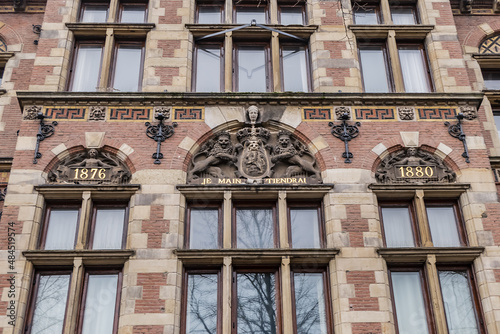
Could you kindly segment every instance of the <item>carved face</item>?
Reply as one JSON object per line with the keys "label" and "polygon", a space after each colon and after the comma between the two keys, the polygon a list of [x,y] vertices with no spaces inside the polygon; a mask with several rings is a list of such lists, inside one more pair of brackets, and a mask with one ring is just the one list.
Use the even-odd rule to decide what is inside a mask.
{"label": "carved face", "polygon": [[416,148],[409,148],[407,151],[407,155],[410,156],[416,156],[417,151]]}
{"label": "carved face", "polygon": [[279,137],[279,144],[284,148],[288,147],[290,143],[290,137],[286,135],[283,135]]}
{"label": "carved face", "polygon": [[230,138],[228,136],[224,135],[223,135],[218,138],[218,142],[220,146],[220,147],[224,148],[224,149],[228,147],[230,143]]}
{"label": "carved face", "polygon": [[97,154],[98,154],[97,150],[94,149],[90,149],[88,155],[89,153],[89,157],[94,159],[97,158]]}
{"label": "carved face", "polygon": [[256,122],[257,118],[258,118],[259,114],[258,108],[255,106],[250,106],[248,109],[248,116],[251,122]]}
{"label": "carved face", "polygon": [[248,150],[249,149],[251,151],[258,151],[259,149],[259,142],[255,140],[253,140],[249,142]]}

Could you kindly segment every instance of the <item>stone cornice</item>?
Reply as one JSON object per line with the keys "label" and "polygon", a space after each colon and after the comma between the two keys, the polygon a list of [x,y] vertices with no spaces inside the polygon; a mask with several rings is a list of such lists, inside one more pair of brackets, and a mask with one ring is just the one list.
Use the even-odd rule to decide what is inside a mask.
{"label": "stone cornice", "polygon": [[470,188],[470,184],[460,183],[452,183],[448,184],[444,183],[432,183],[428,184],[408,183],[403,184],[371,184],[367,187],[372,190],[380,198],[394,198],[395,194],[397,194],[398,198],[412,198],[415,194],[416,190],[424,190],[426,198],[439,198],[443,197],[447,198],[458,197]]}
{"label": "stone cornice", "polygon": [[0,52],[0,65],[5,65],[8,60],[16,54],[13,52]]}
{"label": "stone cornice", "polygon": [[483,93],[388,93],[384,94],[374,93],[294,93],[290,92],[280,93],[231,93],[151,92],[126,93],[112,92],[50,92],[18,91],[17,96],[21,107],[32,105],[69,105],[73,106],[102,105],[124,106],[131,105],[137,106],[170,105],[178,106],[191,105],[246,105],[250,104],[269,105],[293,105],[314,107],[329,106],[406,106],[410,105],[425,106],[456,106],[467,105],[479,107],[483,98]]}
{"label": "stone cornice", "polygon": [[[234,28],[241,26],[241,24],[185,24],[186,28],[196,37],[199,37],[218,32]],[[291,25],[287,26],[283,25],[266,25],[266,27],[279,30],[303,38],[307,38],[318,29],[318,25],[299,26],[301,25]],[[272,32],[268,30],[256,26],[253,26],[232,32],[233,36],[245,35],[246,36],[258,35],[262,36],[266,35],[270,36]],[[215,36],[214,38],[206,40],[207,42],[218,38]],[[219,39],[224,37],[222,34]]]}
{"label": "stone cornice", "polygon": [[406,263],[425,262],[427,259],[428,255],[432,255],[436,256],[436,260],[441,263],[459,263],[463,264],[468,262],[472,262],[475,258],[479,257],[484,251],[485,247],[414,247],[412,248],[384,248],[378,249],[378,253],[388,262]]}
{"label": "stone cornice", "polygon": [[58,265],[72,265],[75,258],[81,258],[85,265],[123,265],[130,257],[135,255],[135,250],[29,250],[22,253],[25,258],[36,265],[53,265],[55,262]]}
{"label": "stone cornice", "polygon": [[85,192],[90,192],[93,198],[112,199],[127,199],[136,193],[136,191],[140,189],[140,185],[135,184],[113,185],[90,185],[68,184],[49,184],[37,186],[34,189],[44,196],[45,199],[52,199],[56,200],[67,199],[81,199],[82,193]]}
{"label": "stone cornice", "polygon": [[357,37],[370,38],[387,38],[389,31],[395,31],[395,37],[399,39],[423,39],[434,29],[434,25],[349,25],[348,27]]}
{"label": "stone cornice", "polygon": [[126,35],[127,37],[142,36],[144,35],[155,27],[154,23],[133,24],[125,23],[66,23],[67,28],[75,33],[75,35],[81,36],[85,36],[87,35],[95,37],[100,37],[105,36],[107,29],[113,29],[113,33],[119,35]]}

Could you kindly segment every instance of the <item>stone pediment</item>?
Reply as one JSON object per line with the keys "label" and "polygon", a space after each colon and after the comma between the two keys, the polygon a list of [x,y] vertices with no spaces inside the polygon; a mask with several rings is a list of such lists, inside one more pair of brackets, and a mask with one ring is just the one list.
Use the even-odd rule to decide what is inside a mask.
{"label": "stone pediment", "polygon": [[456,174],[447,166],[443,162],[440,158],[425,151],[419,148],[411,147],[390,154],[382,160],[376,170],[375,175],[378,183],[430,183],[434,182],[443,183],[450,183],[456,181]]}
{"label": "stone pediment", "polygon": [[90,149],[86,152],[80,152],[63,159],[50,170],[48,174],[48,182],[53,183],[86,184],[124,184],[129,182],[131,177],[131,173],[125,164],[113,154],[105,152],[100,152],[95,149]]}

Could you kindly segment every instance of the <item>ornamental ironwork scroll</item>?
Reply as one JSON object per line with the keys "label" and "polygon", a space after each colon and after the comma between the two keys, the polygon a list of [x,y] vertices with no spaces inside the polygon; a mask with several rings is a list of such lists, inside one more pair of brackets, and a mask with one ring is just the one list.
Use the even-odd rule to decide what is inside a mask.
{"label": "ornamental ironwork scroll", "polygon": [[353,154],[349,150],[348,142],[357,137],[359,133],[358,126],[362,126],[360,122],[356,122],[350,126],[347,122],[350,118],[349,113],[345,112],[337,118],[343,122],[339,125],[335,125],[333,122],[329,122],[329,126],[333,128],[331,130],[332,135],[338,138],[344,142],[345,146],[345,151],[342,155],[343,158],[345,158],[345,163],[352,163],[351,158],[353,158]]}
{"label": "ornamental ironwork scroll", "polygon": [[49,124],[45,124],[44,120],[46,116],[41,112],[40,111],[37,115],[37,119],[41,120],[40,121],[39,130],[36,137],[37,138],[34,156],[33,163],[33,164],[37,164],[38,160],[42,157],[42,153],[39,152],[39,150],[40,142],[53,135],[55,130],[54,127],[58,124],[55,120]]}
{"label": "ornamental ironwork scroll", "polygon": [[450,168],[445,165],[441,159],[419,148],[414,147],[410,147],[390,154],[382,160],[377,169],[375,175],[378,183],[418,183],[441,182],[449,183],[456,181],[456,174]]}
{"label": "ornamental ironwork scroll", "polygon": [[161,152],[161,143],[165,141],[166,139],[171,137],[174,133],[174,127],[178,126],[175,121],[171,125],[163,123],[164,119],[168,119],[170,115],[170,111],[171,110],[167,109],[156,110],[156,114],[155,118],[160,122],[156,125],[154,125],[149,122],[144,123],[147,127],[146,131],[146,135],[157,142],[157,148],[155,153],[153,153],[152,158],[155,159],[154,164],[161,164],[160,159],[163,159],[163,155]]}
{"label": "ornamental ironwork scroll", "polygon": [[252,183],[275,184],[317,184],[322,182],[319,168],[317,166],[315,158],[308,149],[306,145],[299,141],[292,133],[283,130],[277,131],[261,126],[259,108],[251,105],[246,112],[246,126],[236,131],[221,131],[205,142],[193,157],[188,170],[187,182],[194,184],[235,184]]}
{"label": "ornamental ironwork scroll", "polygon": [[465,117],[464,113],[460,113],[456,115],[457,123],[453,124],[449,123],[448,121],[443,124],[448,127],[448,131],[451,136],[458,139],[463,143],[464,151],[461,156],[466,159],[464,160],[468,163],[470,163],[469,153],[468,152],[468,148],[466,140],[466,136],[463,130],[463,126],[462,121]]}
{"label": "ornamental ironwork scroll", "polygon": [[83,152],[67,157],[54,167],[48,174],[48,182],[55,183],[93,184],[121,184],[128,183],[131,177],[131,173],[125,164],[113,154],[105,152],[100,152],[96,149],[90,149],[86,152]]}

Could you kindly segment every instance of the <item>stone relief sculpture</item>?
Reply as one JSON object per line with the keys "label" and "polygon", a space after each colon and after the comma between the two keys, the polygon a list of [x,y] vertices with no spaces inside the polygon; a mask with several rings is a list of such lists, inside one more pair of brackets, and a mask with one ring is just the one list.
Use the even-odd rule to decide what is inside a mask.
{"label": "stone relief sculpture", "polygon": [[230,178],[245,179],[250,183],[259,182],[267,178],[284,178],[299,177],[308,178],[310,183],[321,183],[321,176],[314,157],[309,151],[306,146],[287,131],[274,132],[260,125],[260,112],[257,106],[250,106],[246,111],[245,117],[247,126],[233,133],[223,131],[216,134],[213,138],[209,139],[193,157],[187,177],[188,183],[198,183],[201,178]]}
{"label": "stone relief sculpture", "polygon": [[130,181],[131,175],[126,165],[110,153],[100,152],[96,149],[90,149],[85,153],[81,153],[65,158],[48,173],[48,180],[52,183],[68,183],[83,184],[87,183],[94,184],[124,184]]}
{"label": "stone relief sculpture", "polygon": [[445,165],[441,159],[421,149],[414,147],[410,147],[391,154],[381,161],[375,174],[378,183],[410,183],[445,182],[449,183],[456,181],[456,174],[450,168]]}

